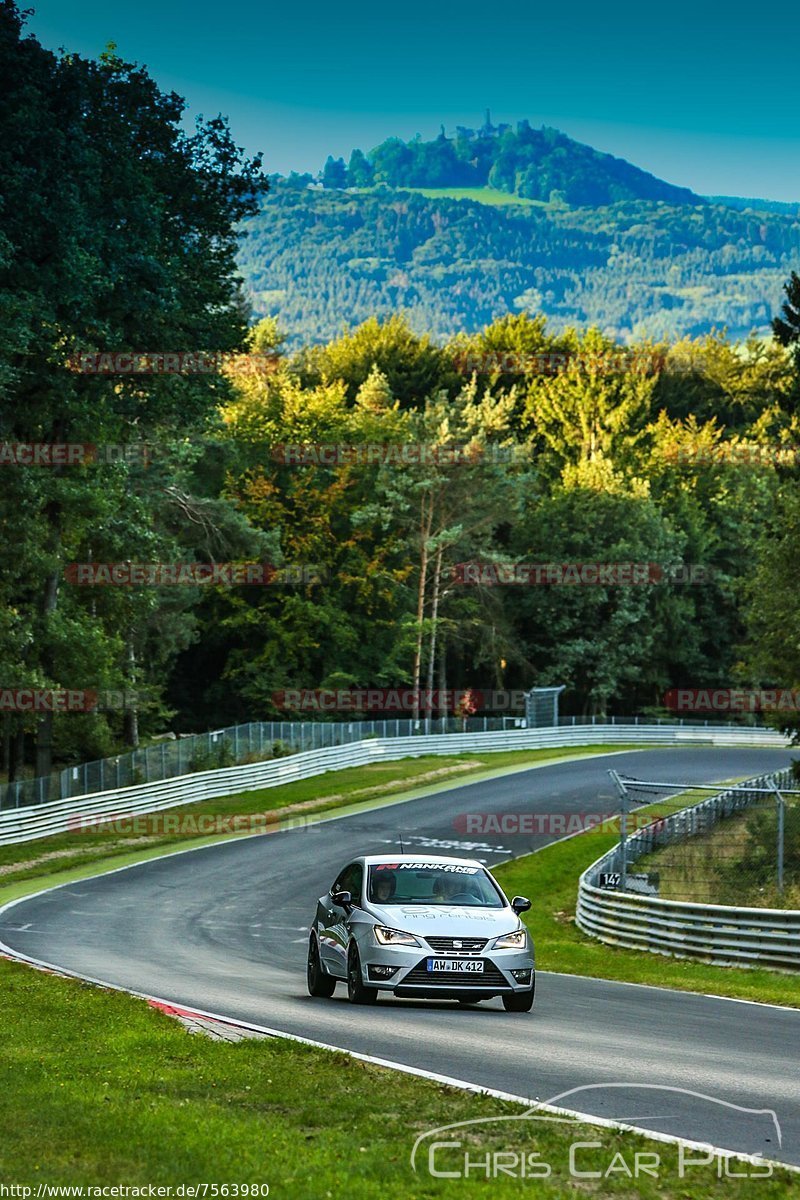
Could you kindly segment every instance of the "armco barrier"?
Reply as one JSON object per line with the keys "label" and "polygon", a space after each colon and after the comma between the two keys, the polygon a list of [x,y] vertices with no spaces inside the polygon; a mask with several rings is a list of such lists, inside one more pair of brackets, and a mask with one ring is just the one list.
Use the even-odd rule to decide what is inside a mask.
{"label": "armco barrier", "polygon": [[[773,969],[800,970],[800,911],[753,908],[669,900],[635,893],[606,890],[595,886],[600,872],[618,872],[620,863],[618,846],[594,862],[579,880],[576,924],[582,931],[610,945],[701,961],[724,966],[768,967]],[[646,827],[627,840],[628,863],[674,841],[704,832],[719,820],[747,807],[754,797],[745,786],[729,789]],[[768,787],[771,780],[784,789],[792,785],[789,770],[749,781],[753,786]]]}
{"label": "armco barrier", "polygon": [[705,728],[666,726],[619,726],[599,725],[590,726],[370,739],[341,746],[305,752],[283,758],[179,776],[162,781],[0,812],[0,845],[23,842],[80,827],[81,820],[105,816],[111,819],[152,812],[255,789],[279,786],[341,768],[408,757],[540,748],[575,747],[588,744],[741,745],[784,747],[788,741],[778,732],[752,728]]}
{"label": "armco barrier", "polygon": [[[512,728],[590,725],[668,725],[731,728],[733,722],[684,717],[650,720],[640,717],[612,716],[605,719],[594,716],[573,716],[550,720],[532,719],[538,711],[526,718],[519,715],[430,718],[423,716],[416,722],[409,718],[368,719],[359,714],[355,720],[301,721],[256,721],[196,734],[165,737],[151,744],[106,758],[72,765],[45,776],[19,778],[7,783],[0,781],[0,810],[24,807],[162,781],[194,772],[236,765],[269,757],[269,748],[278,743],[293,753],[324,749],[377,737],[395,738],[426,734],[493,732]],[[535,695],[560,692],[559,688],[533,689],[525,699],[536,707]]]}

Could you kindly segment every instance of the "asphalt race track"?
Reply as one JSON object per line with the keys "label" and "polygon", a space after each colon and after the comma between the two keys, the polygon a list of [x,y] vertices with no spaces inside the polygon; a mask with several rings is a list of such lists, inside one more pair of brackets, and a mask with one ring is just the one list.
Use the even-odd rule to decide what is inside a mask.
{"label": "asphalt race track", "polygon": [[[792,754],[782,750],[682,748],[618,754],[563,763],[458,787],[429,797],[269,836],[254,836],[183,853],[52,890],[0,912],[0,941],[11,949],[56,966],[184,1005],[260,1024],[511,1093],[733,1150],[800,1164],[800,1012],[664,990],[547,973],[547,962],[539,956],[536,1002],[532,1014],[505,1014],[499,999],[465,1010],[451,1002],[380,999],[374,1008],[351,1007],[341,985],[332,1000],[310,999],[304,986],[307,930],[317,896],[326,891],[349,856],[399,847],[400,832],[406,849],[461,853],[494,864],[543,845],[559,835],[471,835],[464,832],[463,813],[607,813],[615,807],[606,770],[667,781],[708,782],[757,774],[786,765]],[[532,894],[534,906],[547,901]]]}

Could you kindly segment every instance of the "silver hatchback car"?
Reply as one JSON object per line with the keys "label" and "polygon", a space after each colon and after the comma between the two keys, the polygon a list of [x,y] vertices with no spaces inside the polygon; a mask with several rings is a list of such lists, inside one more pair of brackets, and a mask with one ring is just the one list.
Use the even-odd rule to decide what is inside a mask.
{"label": "silver hatchback car", "polygon": [[313,996],[331,997],[338,982],[346,982],[350,1001],[357,1004],[372,1004],[381,990],[398,996],[453,999],[465,1004],[500,995],[507,1012],[528,1012],[532,1007],[535,988],[535,963],[533,942],[518,914],[530,908],[530,901],[519,895],[510,902],[484,865],[474,860],[449,857],[387,854],[355,857],[342,869],[327,894],[319,898],[309,937],[307,971],[308,991]]}

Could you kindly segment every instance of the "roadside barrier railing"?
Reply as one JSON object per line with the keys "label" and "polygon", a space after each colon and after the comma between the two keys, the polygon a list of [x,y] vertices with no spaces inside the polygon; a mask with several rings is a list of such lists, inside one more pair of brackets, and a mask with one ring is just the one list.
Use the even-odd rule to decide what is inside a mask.
{"label": "roadside barrier railing", "polygon": [[787,739],[776,731],[752,727],[690,727],[671,724],[626,726],[613,723],[588,726],[530,729],[508,729],[496,731],[367,738],[349,744],[305,751],[285,757],[190,773],[168,779],[0,811],[0,844],[16,843],[82,828],[88,819],[103,816],[111,820],[259,789],[276,787],[338,769],[410,757],[452,755],[480,752],[597,745],[690,745],[786,747]]}
{"label": "roadside barrier railing", "polygon": [[[610,945],[684,958],[692,958],[717,965],[800,970],[800,911],[747,907],[673,900],[600,886],[601,882],[620,874],[622,850],[618,845],[593,863],[579,878],[576,924],[584,932]],[[790,769],[747,781],[645,826],[626,840],[625,851],[627,865],[665,846],[708,832],[719,822],[750,807],[763,798],[763,792],[749,790],[775,787],[787,790],[797,788]]]}
{"label": "roadside barrier railing", "polygon": [[[366,719],[315,721],[265,721],[251,722],[196,734],[179,735],[169,734],[146,746],[111,757],[72,765],[44,776],[18,779],[9,783],[0,782],[0,811],[155,782],[195,772],[358,742],[366,738],[396,738],[494,732],[523,728],[553,728],[552,724],[527,723],[523,715],[498,716],[423,718],[415,722],[410,718]],[[557,727],[664,725],[693,728],[742,728],[741,724],[686,718],[671,718],[571,716],[559,718]]]}

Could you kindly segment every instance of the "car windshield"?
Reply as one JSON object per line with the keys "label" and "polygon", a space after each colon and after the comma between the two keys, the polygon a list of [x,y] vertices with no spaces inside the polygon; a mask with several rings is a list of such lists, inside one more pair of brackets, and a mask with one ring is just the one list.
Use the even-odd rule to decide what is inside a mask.
{"label": "car windshield", "polygon": [[368,895],[370,902],[378,904],[404,904],[449,905],[501,908],[505,905],[495,885],[481,867],[457,864],[436,864],[421,861],[410,863],[385,862],[370,865]]}

